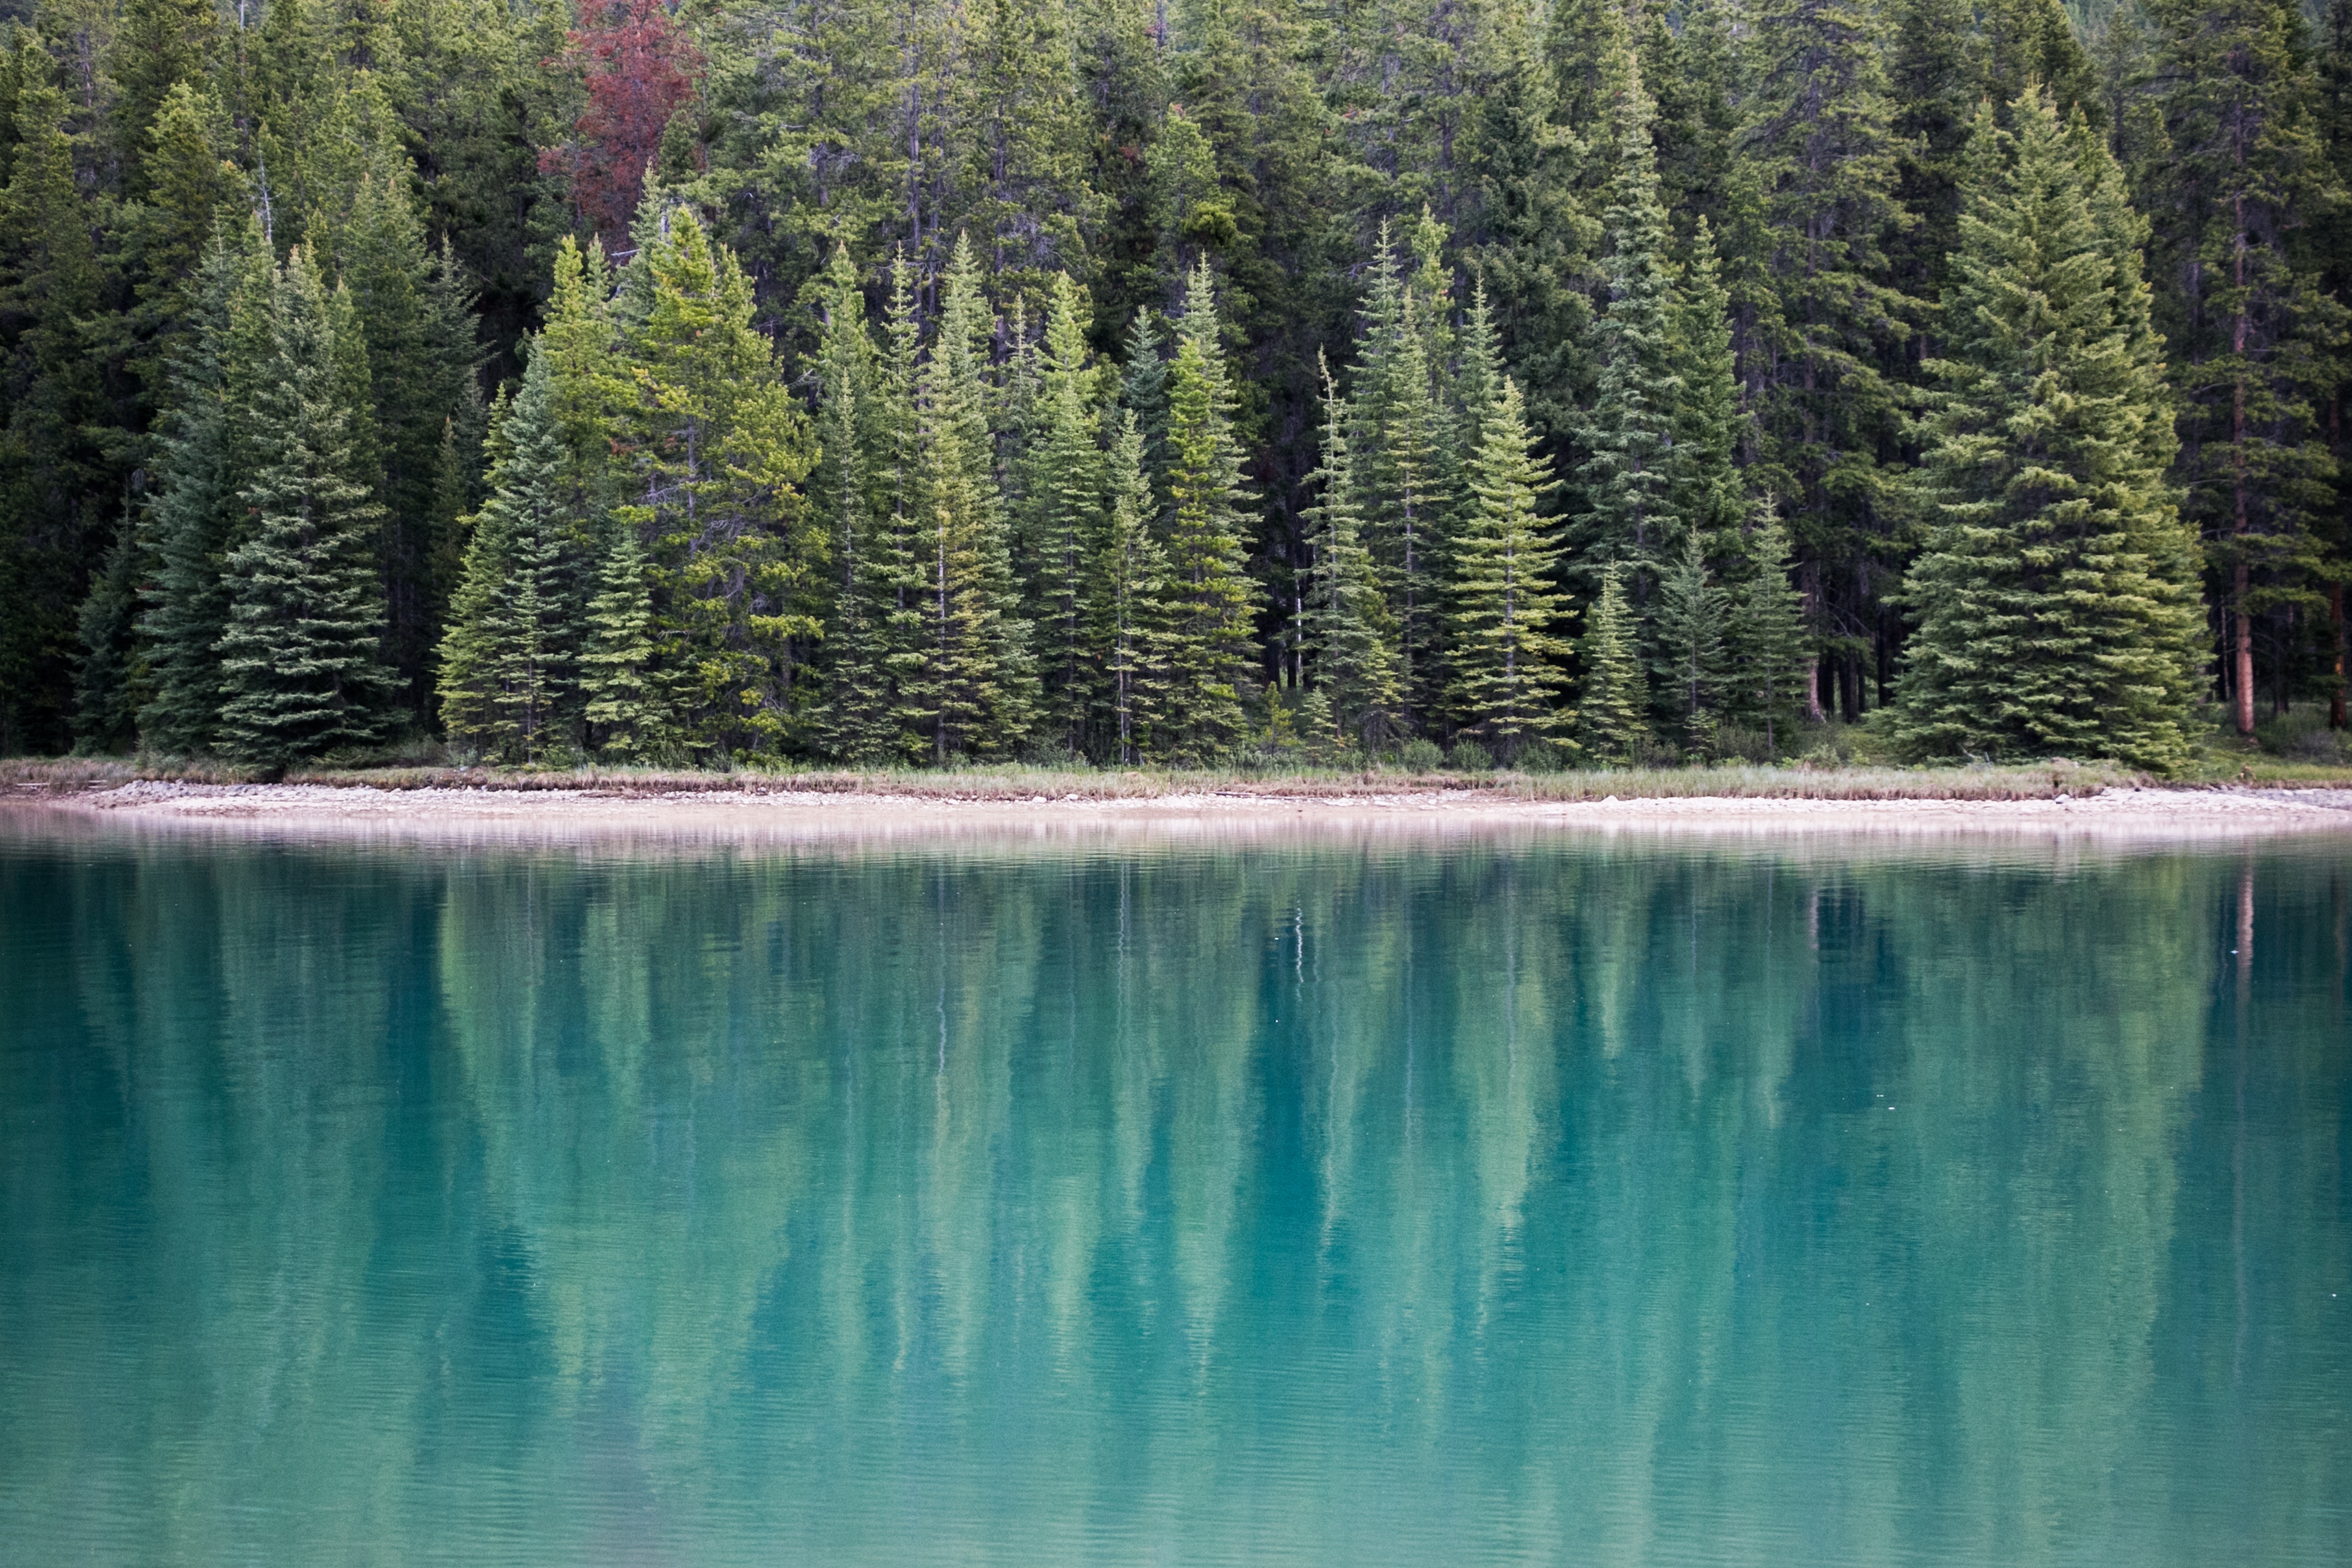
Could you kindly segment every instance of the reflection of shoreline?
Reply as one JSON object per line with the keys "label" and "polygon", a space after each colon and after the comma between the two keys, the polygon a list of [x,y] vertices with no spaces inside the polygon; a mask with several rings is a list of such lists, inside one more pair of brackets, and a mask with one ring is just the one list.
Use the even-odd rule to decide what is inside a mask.
{"label": "reflection of shoreline", "polygon": [[1376,844],[1432,838],[1517,845],[1564,839],[1860,840],[1878,853],[1898,843],[1966,841],[2027,851],[2041,845],[2149,847],[2283,834],[2352,832],[2352,790],[2114,790],[2071,800],[1837,800],[1744,797],[1685,797],[1595,801],[1516,801],[1469,789],[1330,798],[1209,794],[1125,799],[941,800],[884,794],[753,795],[715,791],[672,795],[279,785],[139,783],[110,790],[17,802],[3,817],[43,835],[84,831],[179,836],[209,829],[240,834],[553,847],[580,840],[646,852],[691,852],[697,847],[966,848],[982,852],[1274,845],[1286,840]]}

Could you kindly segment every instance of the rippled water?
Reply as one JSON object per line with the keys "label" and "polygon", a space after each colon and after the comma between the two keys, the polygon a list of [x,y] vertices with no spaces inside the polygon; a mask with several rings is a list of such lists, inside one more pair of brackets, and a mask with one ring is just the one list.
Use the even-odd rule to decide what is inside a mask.
{"label": "rippled water", "polygon": [[0,835],[0,1559],[10,1563],[2341,1563],[2352,1556],[2352,1030],[2347,1030],[2349,843],[2159,854],[1522,841],[1418,846],[1338,839],[1080,850],[379,846],[24,828]]}

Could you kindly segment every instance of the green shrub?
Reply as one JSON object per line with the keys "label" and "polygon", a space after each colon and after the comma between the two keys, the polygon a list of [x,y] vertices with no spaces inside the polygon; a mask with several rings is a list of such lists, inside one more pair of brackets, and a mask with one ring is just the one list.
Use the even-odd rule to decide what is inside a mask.
{"label": "green shrub", "polygon": [[1418,774],[1434,771],[1443,766],[1444,755],[1436,744],[1425,737],[1417,737],[1403,745],[1398,756],[1399,765],[1406,771]]}

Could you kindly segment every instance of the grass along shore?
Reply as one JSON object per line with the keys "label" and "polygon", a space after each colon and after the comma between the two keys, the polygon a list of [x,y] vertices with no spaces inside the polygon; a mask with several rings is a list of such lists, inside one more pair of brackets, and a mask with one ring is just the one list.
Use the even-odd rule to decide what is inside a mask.
{"label": "grass along shore", "polygon": [[2352,789],[2352,767],[2234,751],[2220,752],[2186,777],[2160,779],[2114,765],[2054,759],[2028,764],[1906,767],[1809,759],[1777,765],[1740,763],[1549,772],[1407,770],[1392,764],[1370,768],[1088,768],[1012,764],[941,769],[537,768],[461,768],[425,762],[292,769],[274,779],[261,770],[211,761],[97,758],[0,760],[0,783],[13,798],[82,794],[142,780],[217,786],[265,782],[409,790],[583,791],[604,797],[657,797],[719,792],[761,795],[857,794],[959,800],[1129,800],[1208,795],[1326,800],[1467,790],[1532,801],[1714,798],[1837,800],[2024,800],[2087,796],[2109,788],[2191,789],[2252,786],[2277,789]]}

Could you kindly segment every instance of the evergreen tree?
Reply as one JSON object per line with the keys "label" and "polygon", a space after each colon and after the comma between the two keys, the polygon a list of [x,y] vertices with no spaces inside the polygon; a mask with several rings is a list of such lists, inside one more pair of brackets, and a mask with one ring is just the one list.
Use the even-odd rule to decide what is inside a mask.
{"label": "evergreen tree", "polygon": [[1551,629],[1563,616],[1553,580],[1561,547],[1537,516],[1538,502],[1550,485],[1535,456],[1520,393],[1507,378],[1499,404],[1486,422],[1470,472],[1476,502],[1459,543],[1453,579],[1454,706],[1465,727],[1476,730],[1503,760],[1514,760],[1529,743],[1549,737],[1558,726],[1555,695],[1565,679],[1559,663],[1569,647]]}
{"label": "evergreen tree", "polygon": [[1762,508],[1762,523],[1748,538],[1748,576],[1733,612],[1731,658],[1747,711],[1762,719],[1768,756],[1777,756],[1780,736],[1791,728],[1801,712],[1805,681],[1811,665],[1811,639],[1804,618],[1802,597],[1790,580],[1793,552],[1786,527],[1768,497]]}
{"label": "evergreen tree", "polygon": [[1731,300],[1720,275],[1712,230],[1702,217],[1690,242],[1688,262],[1674,292],[1673,363],[1677,392],[1672,434],[1673,460],[1668,507],[1679,528],[1699,535],[1710,558],[1726,555],[1745,517],[1742,481],[1736,463],[1743,422],[1730,329]]}
{"label": "evergreen tree", "polygon": [[574,664],[583,640],[572,561],[567,559],[560,486],[561,449],[551,407],[552,368],[543,355],[532,354],[520,391],[500,419],[488,498],[476,517],[440,651],[438,687],[441,715],[450,738],[506,760],[528,763],[570,747]]}
{"label": "evergreen tree", "polygon": [[1577,720],[1577,737],[1584,751],[1598,758],[1622,761],[1633,759],[1648,741],[1648,691],[1635,639],[1636,626],[1623,587],[1622,569],[1612,566],[1604,570],[1599,593],[1589,612],[1587,630],[1577,649],[1584,674]]}
{"label": "evergreen tree", "polygon": [[1578,518],[1578,575],[1592,581],[1611,567],[1640,584],[1663,540],[1675,527],[1671,510],[1675,415],[1683,399],[1675,350],[1675,292],[1651,133],[1653,111],[1634,59],[1624,57],[1612,119],[1618,162],[1606,211],[1605,301],[1596,324],[1600,371],[1594,404],[1579,434],[1584,456],[1578,476],[1586,507]]}
{"label": "evergreen tree", "polygon": [[668,759],[677,750],[676,712],[667,673],[659,667],[647,560],[633,525],[617,519],[608,523],[585,620],[586,639],[580,661],[580,685],[589,737],[600,754],[611,760],[641,764]]}
{"label": "evergreen tree", "polygon": [[1685,532],[1682,553],[1661,574],[1656,642],[1658,668],[1673,715],[1695,747],[1705,747],[1712,732],[1715,708],[1727,674],[1725,630],[1729,606],[1727,596],[1715,581],[1701,535],[1695,528]]}
{"label": "evergreen tree", "polygon": [[1886,18],[1882,9],[1830,0],[1763,0],[1752,15],[1754,78],[1739,140],[1750,191],[1734,190],[1725,241],[1742,259],[1729,273],[1741,375],[1759,427],[1748,483],[1785,497],[1808,597],[1824,625],[1847,640],[1890,634],[1879,601],[1901,548],[1883,461],[1900,451],[1902,401],[1889,368],[1899,365],[1918,303],[1893,284],[1884,243],[1910,224],[1895,201],[1898,180]]}
{"label": "evergreen tree", "polygon": [[126,514],[115,541],[78,611],[77,624],[83,656],[77,676],[74,728],[78,750],[100,755],[129,750],[136,736],[136,716],[142,704],[143,681],[141,656],[135,639],[141,555],[133,519]]}
{"label": "evergreen tree", "polygon": [[222,748],[234,758],[280,768],[339,747],[370,743],[381,734],[393,676],[380,657],[384,597],[373,544],[382,512],[354,459],[350,428],[362,411],[351,402],[334,329],[338,315],[309,252],[297,248],[272,281],[271,357],[250,413],[256,468],[239,494],[253,517],[250,535],[225,559],[231,591],[228,621],[218,645],[224,696],[218,725]]}
{"label": "evergreen tree", "polygon": [[1007,526],[995,477],[983,369],[989,322],[968,240],[960,239],[943,286],[940,325],[917,389],[921,440],[914,477],[914,542],[921,563],[922,665],[908,690],[939,763],[964,755],[1000,756],[1019,747],[1035,720],[1036,683],[1029,623],[1020,617]]}
{"label": "evergreen tree", "polygon": [[123,492],[120,463],[103,439],[117,422],[103,363],[91,353],[90,328],[108,298],[92,232],[98,210],[78,190],[66,96],[47,79],[48,56],[33,41],[20,49],[11,177],[0,198],[0,753],[61,747],[68,733],[79,647],[75,612],[115,534],[114,510]]}
{"label": "evergreen tree", "polygon": [[1052,728],[1069,752],[1083,751],[1093,675],[1087,665],[1087,607],[1088,566],[1102,510],[1102,459],[1097,444],[1097,413],[1081,315],[1082,297],[1066,274],[1055,275],[1045,334],[1040,401],[1042,412],[1032,484],[1041,524],[1036,535],[1036,625]]}
{"label": "evergreen tree", "polygon": [[1377,747],[1400,727],[1402,702],[1391,627],[1376,563],[1363,538],[1364,527],[1355,499],[1358,490],[1344,406],[1327,369],[1323,465],[1310,477],[1320,484],[1320,501],[1306,514],[1312,527],[1313,567],[1307,612],[1315,685],[1333,727],[1327,738],[1343,740],[1352,733],[1368,747]]}
{"label": "evergreen tree", "polygon": [[816,356],[819,458],[811,491],[824,517],[832,554],[833,607],[826,626],[826,709],[821,730],[826,750],[851,761],[877,761],[904,750],[892,697],[886,634],[897,585],[885,576],[886,561],[879,547],[884,525],[877,507],[876,352],[866,325],[864,294],[845,247],[837,247],[825,277],[823,308],[825,319]]}
{"label": "evergreen tree", "polygon": [[1124,410],[1107,468],[1108,500],[1107,519],[1090,577],[1089,623],[1096,661],[1101,672],[1099,706],[1120,765],[1134,765],[1150,752],[1168,709],[1169,683],[1166,600],[1170,588],[1166,556],[1154,535],[1152,497],[1146,468],[1147,439],[1138,413]]}
{"label": "evergreen tree", "polygon": [[239,494],[251,476],[254,454],[251,394],[260,386],[269,351],[274,267],[259,223],[251,217],[219,226],[198,273],[191,315],[170,360],[165,414],[158,438],[158,471],[146,521],[155,569],[140,626],[152,689],[138,717],[143,745],[166,754],[193,755],[211,749],[223,697],[217,645],[228,624],[229,582],[224,572],[225,556],[242,538],[247,512]]}
{"label": "evergreen tree", "polygon": [[1169,379],[1171,521],[1167,547],[1171,584],[1169,747],[1182,761],[1203,762],[1222,755],[1240,735],[1244,723],[1240,694],[1250,686],[1255,658],[1244,533],[1252,497],[1245,488],[1240,448],[1233,428],[1233,392],[1221,343],[1219,314],[1205,259],[1188,281]]}
{"label": "evergreen tree", "polygon": [[2012,107],[2016,133],[2001,131],[1987,106],[1973,129],[1953,290],[1946,305],[1953,353],[1934,365],[1943,384],[1922,476],[1932,522],[1906,589],[1921,623],[1907,650],[1897,733],[1924,755],[2099,755],[2168,771],[2189,758],[2200,630],[2191,552],[2165,484],[2170,407],[2155,358],[2146,288],[2134,258],[2099,228],[2092,193],[2120,175],[2086,126],[2069,138],[2046,94],[2038,92]]}
{"label": "evergreen tree", "polygon": [[635,439],[633,497],[617,514],[650,536],[663,630],[688,650],[679,671],[697,709],[690,739],[730,753],[771,750],[797,735],[794,673],[820,629],[817,563],[824,547],[800,491],[812,460],[803,415],[783,389],[771,342],[754,327],[751,283],[731,253],[712,246],[693,210],[680,206],[658,217],[615,306],[635,384],[625,421]]}
{"label": "evergreen tree", "polygon": [[2345,195],[2317,133],[2318,85],[2305,46],[2302,9],[2291,0],[2164,0],[2151,8],[2160,32],[2147,114],[2137,134],[2140,203],[2153,223],[2148,261],[2181,400],[2183,510],[2205,538],[2224,620],[2223,682],[2239,734],[2253,734],[2256,627],[2318,603],[2309,581],[2320,560],[2315,521],[2332,502],[2333,459],[2319,431],[2315,405],[2336,383],[2346,321],[2344,303],[2320,294],[2315,269],[2297,253],[2301,230]]}

